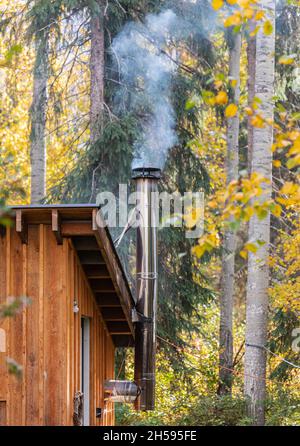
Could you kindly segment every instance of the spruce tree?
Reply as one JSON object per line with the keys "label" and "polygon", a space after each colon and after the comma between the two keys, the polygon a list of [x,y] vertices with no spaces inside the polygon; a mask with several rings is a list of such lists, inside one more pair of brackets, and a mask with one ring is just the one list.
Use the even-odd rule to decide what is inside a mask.
{"label": "spruce tree", "polygon": [[[116,114],[114,107],[114,99],[120,87],[110,47],[113,38],[121,29],[128,20],[143,20],[146,14],[170,6],[169,2],[151,2],[121,1],[119,5],[110,2],[105,13],[105,85],[104,94],[106,106],[103,111],[102,130],[79,160],[74,168],[51,192],[49,200],[73,203],[84,202],[94,202],[98,193],[104,189],[117,193],[119,183],[127,183],[130,188],[131,167],[134,143],[140,132],[139,114],[125,109]],[[180,44],[196,61],[196,68],[188,71],[183,62],[178,61],[178,68],[172,80],[172,100],[176,115],[178,142],[169,153],[160,187],[168,192],[205,191],[209,190],[209,177],[204,167],[188,145],[189,141],[198,136],[200,131],[201,111],[198,107],[186,107],[187,100],[209,86],[211,78],[211,70],[215,62],[213,47],[207,35],[209,26],[208,2],[197,3],[187,6],[180,2],[175,8],[177,14],[185,20],[189,20],[191,32],[182,38]],[[192,333],[199,325],[201,318],[199,311],[199,304],[208,301],[213,295],[205,288],[205,277],[197,277],[198,272],[191,254],[192,242],[186,238],[184,228],[165,228],[159,232],[159,269],[160,273],[159,286],[158,332],[162,338],[175,344],[181,344],[183,331]],[[128,258],[134,255],[134,236],[132,232],[125,237],[118,251],[124,265],[128,265]],[[162,346],[167,349],[173,358],[177,357],[174,349],[163,342]],[[130,282],[134,283],[129,266],[127,270]],[[114,237],[122,229],[112,231]]]}

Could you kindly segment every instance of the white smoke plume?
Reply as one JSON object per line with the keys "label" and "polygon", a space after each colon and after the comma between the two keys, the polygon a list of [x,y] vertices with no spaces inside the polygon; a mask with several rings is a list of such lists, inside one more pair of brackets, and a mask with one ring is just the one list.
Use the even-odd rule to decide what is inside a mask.
{"label": "white smoke plume", "polygon": [[130,109],[137,111],[140,120],[142,131],[141,137],[135,143],[135,151],[133,163],[133,167],[158,167],[163,168],[168,150],[176,144],[177,138],[175,128],[175,114],[171,102],[171,79],[176,68],[176,64],[167,49],[168,41],[175,36],[182,25],[174,12],[169,9],[156,15],[152,14],[147,16],[144,23],[129,22],[112,42],[112,49],[123,90],[116,99],[119,106],[124,94],[124,85],[126,90]]}

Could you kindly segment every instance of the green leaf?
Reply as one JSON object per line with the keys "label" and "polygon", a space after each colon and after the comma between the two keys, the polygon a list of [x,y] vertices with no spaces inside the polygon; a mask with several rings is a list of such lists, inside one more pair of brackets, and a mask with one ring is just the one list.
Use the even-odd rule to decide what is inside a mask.
{"label": "green leaf", "polygon": [[190,110],[196,106],[196,103],[194,99],[192,98],[191,98],[187,100],[185,106],[185,110]]}

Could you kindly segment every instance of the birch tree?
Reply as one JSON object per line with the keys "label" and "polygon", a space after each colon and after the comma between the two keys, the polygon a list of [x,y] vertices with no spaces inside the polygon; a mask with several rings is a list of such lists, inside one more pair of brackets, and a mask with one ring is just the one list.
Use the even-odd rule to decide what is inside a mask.
{"label": "birch tree", "polygon": [[104,95],[104,82],[105,50],[104,27],[104,7],[101,0],[97,0],[96,7],[91,8],[91,19],[90,23],[91,41],[90,68],[91,85],[90,90],[90,138],[91,144],[95,143],[99,138],[101,134],[103,121]]}
{"label": "birch tree", "polygon": [[[247,81],[248,99],[248,103],[249,107],[252,107],[253,101],[255,94],[255,85],[256,49],[256,40],[255,35],[251,35],[255,31],[256,24],[254,21],[250,21],[249,28],[249,33],[247,47],[247,65],[248,77]],[[251,174],[251,169],[253,146],[253,127],[251,124],[251,116],[249,116],[247,125],[248,141],[248,170]]]}
{"label": "birch tree", "polygon": [[48,64],[48,60],[49,44],[48,40],[49,34],[48,27],[36,31],[35,38],[35,60],[33,78],[33,96],[30,113],[31,117],[30,148],[31,174],[31,204],[39,204],[46,194],[46,153],[45,132],[46,120],[47,98]]}
{"label": "birch tree", "polygon": [[[218,394],[230,393],[232,384],[232,374],[231,370],[233,365],[233,311],[234,289],[235,258],[236,242],[236,236],[234,231],[230,229],[226,229],[224,234],[223,247],[222,269],[220,307],[220,340],[219,363],[220,368],[219,373],[219,383]],[[226,181],[227,185],[232,181],[238,179],[239,147],[239,115],[237,112],[236,115],[228,119],[227,132],[227,150],[226,173]],[[241,44],[241,34],[233,32],[229,37],[228,41],[229,47],[229,79],[234,82],[233,92],[233,102],[238,105],[240,97],[240,66]]]}
{"label": "birch tree", "polygon": [[[246,340],[245,363],[245,383],[244,390],[249,402],[249,411],[255,425],[264,425],[264,403],[266,395],[266,353],[265,348],[267,337],[268,301],[269,271],[268,262],[270,234],[270,213],[263,219],[258,219],[255,215],[251,218],[249,226],[249,240],[259,241],[260,248],[255,254],[250,252],[248,260],[248,274],[246,312]],[[273,119],[274,66],[275,37],[274,33],[275,21],[275,0],[261,0],[258,4],[265,14],[268,26],[261,27],[257,35],[256,44],[255,91],[255,96],[260,99],[261,114],[266,119]],[[273,136],[272,125],[265,125],[261,127],[253,127],[253,149],[251,167],[252,172],[257,172],[271,182],[272,176],[272,155],[271,148]],[[271,188],[269,184],[264,187],[264,192],[260,200],[268,200],[271,196]]]}

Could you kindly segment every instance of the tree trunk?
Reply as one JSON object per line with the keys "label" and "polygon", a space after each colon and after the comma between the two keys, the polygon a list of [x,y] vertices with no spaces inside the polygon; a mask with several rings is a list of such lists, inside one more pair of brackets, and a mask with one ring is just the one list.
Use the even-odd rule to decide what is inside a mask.
{"label": "tree trunk", "polygon": [[[255,254],[249,252],[246,312],[246,340],[245,363],[245,394],[249,402],[249,413],[255,425],[263,425],[265,420],[264,405],[266,394],[266,352],[264,348],[267,338],[268,296],[269,274],[268,262],[270,233],[270,214],[266,219],[260,220],[254,216],[250,219],[249,230],[249,240],[254,241],[260,240],[263,244]],[[263,10],[273,26],[273,32],[267,36],[261,28],[257,35],[256,42],[255,96],[261,99],[261,112],[264,118],[273,118],[274,72],[275,37],[274,33],[275,23],[275,0],[261,0],[258,5]],[[253,150],[251,167],[253,172],[259,173],[271,181],[272,177],[272,155],[271,148],[273,136],[272,125],[261,128],[253,127]],[[269,184],[265,189],[261,200],[268,200],[271,196],[271,188]]]}
{"label": "tree trunk", "polygon": [[[232,374],[231,370],[233,365],[233,336],[232,332],[233,318],[234,284],[235,262],[236,236],[233,230],[226,229],[224,235],[223,246],[221,290],[220,307],[220,339],[219,362],[219,382],[218,393],[221,394],[231,393],[232,381]],[[227,131],[227,154],[226,171],[227,175],[226,179],[227,185],[232,181],[238,179],[239,145],[239,113],[228,120]],[[229,77],[237,81],[234,91],[233,102],[238,105],[240,96],[240,65],[241,43],[241,33],[233,33],[230,39],[229,46]]]}
{"label": "tree trunk", "polygon": [[31,147],[30,153],[31,165],[31,203],[34,204],[40,203],[45,196],[46,192],[46,153],[45,134],[46,120],[47,98],[48,64],[49,43],[48,42],[49,35],[48,29],[37,33],[35,40],[35,47],[36,55],[33,78],[33,98],[30,111],[31,119],[31,131],[30,135]]}
{"label": "tree trunk", "polygon": [[90,139],[92,145],[100,138],[102,130],[103,122],[104,96],[104,76],[105,58],[104,60],[105,53],[104,30],[104,20],[102,0],[98,0],[98,6],[97,10],[91,10],[91,20],[90,24],[91,32],[91,44],[90,67],[90,77],[91,81],[90,94]]}
{"label": "tree trunk", "polygon": [[[247,52],[247,61],[248,69],[247,67],[248,75],[247,83],[248,95],[248,104],[251,109],[253,104],[253,100],[255,96],[255,83],[256,51],[256,36],[250,36],[251,32],[254,31],[256,24],[255,22],[250,22],[250,32],[248,37]],[[248,144],[248,172],[251,173],[251,168],[253,148],[253,127],[251,124],[251,116],[249,116],[247,122]]]}

